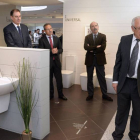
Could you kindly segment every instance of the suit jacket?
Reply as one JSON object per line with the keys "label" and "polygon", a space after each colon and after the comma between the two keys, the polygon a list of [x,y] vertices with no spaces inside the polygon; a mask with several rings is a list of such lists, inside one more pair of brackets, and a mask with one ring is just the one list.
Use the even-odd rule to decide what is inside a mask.
{"label": "suit jacket", "polygon": [[28,27],[26,25],[22,24],[20,24],[22,35],[22,37],[20,36],[16,28],[12,22],[11,24],[7,25],[3,30],[4,34],[4,38],[7,45],[7,47],[22,47],[27,48],[32,46],[31,44],[31,40],[29,36],[28,29]]}
{"label": "suit jacket", "polygon": [[60,64],[59,53],[60,55],[63,51],[59,38],[55,36],[53,36],[53,48],[57,48],[58,49],[58,53],[57,54],[53,54],[52,51],[51,45],[50,44],[45,34],[43,37],[42,35],[42,37],[39,41],[39,48],[46,49],[50,49],[50,67],[51,69],[54,59],[53,61],[53,56],[55,59],[55,63],[56,61],[57,66],[61,68],[61,62]]}
{"label": "suit jacket", "polygon": [[[86,55],[85,61],[85,65],[90,66],[93,64],[94,54],[95,53],[96,53],[97,63],[98,65],[102,65],[106,64],[106,59],[104,50],[106,49],[106,36],[104,34],[100,33],[98,33],[98,35],[94,44],[93,35],[94,34],[90,34],[85,37],[84,48],[87,52]],[[101,45],[101,47],[99,48],[96,47],[99,45]],[[92,51],[94,52],[89,52]],[[88,45],[89,43],[89,47]]]}
{"label": "suit jacket", "polygon": [[[119,93],[121,90],[123,86],[128,73],[129,66],[130,62],[130,53],[132,41],[133,35],[132,33],[131,35],[123,36],[121,39],[118,49],[116,56],[116,60],[114,68],[113,79],[113,81],[118,81],[117,93]],[[139,94],[140,96],[140,86],[139,88],[140,84],[140,64],[138,67],[137,79],[139,86],[138,85]]]}

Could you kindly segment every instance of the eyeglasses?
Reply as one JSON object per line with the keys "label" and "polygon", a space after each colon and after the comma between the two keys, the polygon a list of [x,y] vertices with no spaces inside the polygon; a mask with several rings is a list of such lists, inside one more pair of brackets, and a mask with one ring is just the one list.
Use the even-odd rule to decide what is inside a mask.
{"label": "eyeglasses", "polygon": [[140,27],[138,28],[137,28],[133,26],[133,27],[135,30],[139,30],[140,32]]}
{"label": "eyeglasses", "polygon": [[50,28],[48,29],[44,29],[48,31],[53,29],[54,28]]}
{"label": "eyeglasses", "polygon": [[90,26],[94,28],[98,26],[98,24],[93,26],[92,25]]}

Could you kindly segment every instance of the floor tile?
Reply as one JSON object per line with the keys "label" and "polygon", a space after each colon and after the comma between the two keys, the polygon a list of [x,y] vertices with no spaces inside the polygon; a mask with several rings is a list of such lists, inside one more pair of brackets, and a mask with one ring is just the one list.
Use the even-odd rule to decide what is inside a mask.
{"label": "floor tile", "polygon": [[76,118],[84,117],[86,115],[84,113],[75,106],[73,107],[69,107],[55,108],[51,109],[51,114],[56,121],[61,120],[66,120]]}
{"label": "floor tile", "polygon": [[107,130],[106,129],[113,117],[115,113],[114,111],[114,113],[110,112],[104,114],[103,115],[91,116],[90,117],[97,125],[98,123],[98,127],[99,125],[103,130]]}
{"label": "floor tile", "polygon": [[51,122],[50,129],[50,134],[43,139],[44,140],[66,140],[66,138],[58,126],[54,121],[52,124]]}
{"label": "floor tile", "polygon": [[82,136],[90,135],[100,133],[104,131],[101,129],[90,119],[86,117],[84,118],[80,118],[71,120],[63,121],[59,121],[57,122],[60,127],[68,139],[81,137]]}
{"label": "floor tile", "polygon": [[96,134],[88,136],[78,137],[80,138],[69,139],[72,140],[101,140],[101,138],[103,134],[104,133],[99,133],[101,134]]}
{"label": "floor tile", "polygon": [[87,116],[96,115],[102,114],[110,112],[113,112],[114,114],[114,110],[110,108],[104,104],[95,102],[88,102],[86,103],[85,103],[77,105]]}

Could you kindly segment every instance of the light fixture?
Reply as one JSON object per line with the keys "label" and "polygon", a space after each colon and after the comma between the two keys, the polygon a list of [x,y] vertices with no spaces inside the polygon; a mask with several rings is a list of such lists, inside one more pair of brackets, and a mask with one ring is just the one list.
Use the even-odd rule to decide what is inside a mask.
{"label": "light fixture", "polygon": [[21,6],[21,11],[33,11],[42,10],[47,8],[47,6],[30,6],[24,7],[26,6]]}
{"label": "light fixture", "polygon": [[64,0],[57,0],[59,1],[64,3]]}

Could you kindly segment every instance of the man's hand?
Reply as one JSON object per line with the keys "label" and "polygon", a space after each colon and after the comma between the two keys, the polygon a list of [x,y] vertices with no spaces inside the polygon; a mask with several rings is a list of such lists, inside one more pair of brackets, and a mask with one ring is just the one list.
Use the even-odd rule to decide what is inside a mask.
{"label": "man's hand", "polygon": [[116,92],[117,94],[117,89],[118,83],[112,83],[112,86]]}
{"label": "man's hand", "polygon": [[97,48],[100,48],[101,46],[102,45],[98,45]]}
{"label": "man's hand", "polygon": [[53,54],[57,54],[58,53],[58,49],[57,48],[53,48],[52,51]]}

